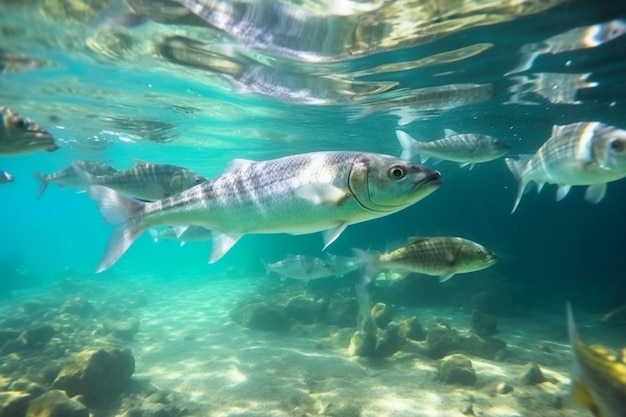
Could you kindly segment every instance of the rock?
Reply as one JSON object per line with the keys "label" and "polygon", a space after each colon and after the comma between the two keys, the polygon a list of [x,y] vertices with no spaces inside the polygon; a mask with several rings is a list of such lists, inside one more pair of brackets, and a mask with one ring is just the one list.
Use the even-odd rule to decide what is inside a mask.
{"label": "rock", "polygon": [[309,324],[319,321],[323,315],[327,307],[327,303],[322,300],[317,300],[317,301],[305,296],[297,296],[290,299],[287,303],[285,308],[285,312],[288,317]]}
{"label": "rock", "polygon": [[31,381],[24,379],[19,379],[10,384],[9,389],[15,391],[22,391],[26,392],[30,394],[34,397],[38,397],[47,391],[47,388],[41,385]]}
{"label": "rock", "polygon": [[501,355],[506,347],[506,342],[496,338],[490,337],[481,337],[472,332],[465,332],[459,334],[460,341],[459,350],[469,354],[492,360]]}
{"label": "rock", "polygon": [[62,306],[60,310],[61,313],[76,315],[76,316],[84,318],[91,316],[94,312],[94,308],[92,304],[87,300],[81,297],[77,297],[66,301]]}
{"label": "rock", "polygon": [[277,306],[272,306],[263,301],[258,302],[253,302],[239,306],[235,310],[231,311],[231,318],[236,322],[248,328],[269,331],[279,331],[284,330],[289,327],[289,322],[285,314],[284,308]]}
{"label": "rock", "polygon": [[371,309],[371,316],[376,326],[382,329],[386,329],[387,325],[391,322],[392,319],[390,311],[384,303],[376,303]]}
{"label": "rock", "polygon": [[474,413],[473,404],[471,403],[469,403],[465,405],[459,410],[462,414],[467,415],[471,415],[471,416],[475,415]]}
{"label": "rock", "polygon": [[25,415],[28,407],[28,402],[32,397],[29,393],[10,391],[8,392],[0,392],[0,417],[21,417]]}
{"label": "rock", "polygon": [[532,385],[540,383],[544,381],[545,379],[541,370],[537,364],[533,362],[530,362],[524,366],[518,377],[521,383],[528,385]]}
{"label": "rock", "polygon": [[441,321],[436,321],[431,324],[427,330],[425,343],[426,345],[426,354],[433,359],[438,359],[452,352],[461,350],[461,339],[457,332]]}
{"label": "rock", "polygon": [[70,399],[62,390],[51,390],[30,402],[27,410],[26,417],[89,417],[89,410],[83,405]]}
{"label": "rock", "polygon": [[406,339],[418,341],[422,341],[426,339],[426,332],[423,327],[419,322],[416,317],[412,317],[399,322],[399,336]]}
{"label": "rock", "polygon": [[8,354],[20,352],[26,350],[25,342],[18,338],[18,339],[11,340],[5,343],[0,349],[0,355],[8,355]]}
{"label": "rock", "polygon": [[393,322],[388,325],[386,330],[382,331],[379,331],[376,349],[375,350],[375,355],[380,358],[389,357],[400,350],[405,340],[399,336],[399,326]]}
{"label": "rock", "polygon": [[506,394],[511,392],[515,389],[511,385],[503,381],[500,381],[496,386],[496,392],[499,394]]}
{"label": "rock", "polygon": [[437,366],[439,379],[444,382],[450,384],[454,383],[464,385],[473,385],[476,381],[476,376],[470,360],[462,354],[454,354],[445,357],[438,362]]}
{"label": "rock", "polygon": [[76,354],[69,363],[65,365],[53,383],[53,388],[65,390],[69,396],[83,395],[87,405],[96,405],[101,404],[121,393],[126,386],[134,371],[135,362],[132,353],[129,349],[88,349]]}
{"label": "rock", "polygon": [[348,354],[351,356],[367,357],[371,357],[375,355],[377,339],[375,333],[368,333],[360,331],[356,331],[351,337],[350,342],[348,349]]}
{"label": "rock", "polygon": [[120,320],[108,320],[103,323],[104,329],[109,332],[114,336],[124,340],[132,340],[139,330],[140,323],[138,319],[133,317],[128,318]]}
{"label": "rock", "polygon": [[358,309],[359,309],[357,301],[353,298],[335,298],[330,301],[326,314],[325,320],[327,323],[341,327],[356,327],[357,321]]}
{"label": "rock", "polygon": [[22,306],[23,311],[28,315],[38,315],[42,314],[53,307],[52,305],[46,302],[38,300],[31,300],[25,302]]}
{"label": "rock", "polygon": [[329,403],[325,408],[322,415],[329,417],[361,417],[361,407],[356,404],[347,404]]}
{"label": "rock", "polygon": [[50,325],[44,325],[29,329],[25,331],[20,335],[19,339],[23,341],[26,349],[34,349],[42,347],[46,344],[51,340],[55,333],[55,329]]}
{"label": "rock", "polygon": [[483,337],[492,336],[498,332],[497,325],[497,318],[491,314],[483,313],[478,310],[474,309],[472,313],[471,324],[472,328],[478,336]]}

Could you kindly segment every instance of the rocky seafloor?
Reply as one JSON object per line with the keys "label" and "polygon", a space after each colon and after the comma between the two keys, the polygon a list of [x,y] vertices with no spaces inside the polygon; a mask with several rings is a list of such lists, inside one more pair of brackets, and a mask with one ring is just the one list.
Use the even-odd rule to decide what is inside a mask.
{"label": "rocky seafloor", "polygon": [[[350,278],[304,283],[263,277],[214,281],[210,278],[169,280],[151,277],[137,277],[126,280],[65,279],[50,285],[16,292],[0,300],[0,417],[91,416],[147,417],[192,416],[488,416],[588,416],[587,412],[574,406],[569,398],[570,351],[566,338],[565,320],[562,315],[532,312],[511,290],[501,289],[479,292],[462,302],[441,303],[435,298],[432,305],[416,306],[407,301],[412,281],[401,283],[377,282],[371,289],[372,304],[370,329],[359,329],[359,307]],[[431,283],[421,284],[419,290],[422,295]],[[408,277],[416,283],[421,277]]]}

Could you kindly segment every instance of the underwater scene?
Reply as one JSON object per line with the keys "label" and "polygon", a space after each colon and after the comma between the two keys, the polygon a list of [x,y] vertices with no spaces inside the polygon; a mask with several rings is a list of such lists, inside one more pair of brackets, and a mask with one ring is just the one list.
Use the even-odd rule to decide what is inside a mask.
{"label": "underwater scene", "polygon": [[0,0],[0,417],[388,417],[626,417],[626,1],[601,0]]}

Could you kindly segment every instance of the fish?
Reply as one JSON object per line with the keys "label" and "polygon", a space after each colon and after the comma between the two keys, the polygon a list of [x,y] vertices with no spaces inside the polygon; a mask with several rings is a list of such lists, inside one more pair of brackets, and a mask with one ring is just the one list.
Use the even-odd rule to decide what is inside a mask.
{"label": "fish", "polygon": [[336,275],[331,264],[323,259],[317,257],[302,255],[288,255],[285,259],[272,263],[264,263],[267,272],[273,272],[285,277],[293,279],[306,281],[323,278],[331,277]]}
{"label": "fish", "polygon": [[518,190],[512,213],[516,210],[527,186],[531,181],[537,184],[538,192],[542,190],[545,183],[558,185],[556,197],[558,202],[568,194],[572,186],[587,185],[585,199],[591,203],[599,203],[606,195],[606,183],[626,177],[626,131],[598,122],[579,122],[567,125],[554,125],[550,138],[532,155],[520,155],[518,159],[506,158],[505,163],[518,182]]}
{"label": "fish", "polygon": [[105,163],[94,161],[84,161],[80,160],[75,162],[72,166],[63,169],[49,174],[39,172],[35,173],[35,177],[39,182],[39,187],[37,199],[40,199],[50,183],[56,184],[62,187],[71,187],[83,190],[86,188],[87,184],[84,180],[75,170],[74,166],[77,165],[84,171],[92,175],[105,175],[117,172],[117,169]]}
{"label": "fish", "polygon": [[470,240],[459,237],[436,237],[425,237],[411,238],[410,243],[380,254],[371,253],[358,249],[354,249],[356,254],[365,262],[366,268],[363,279],[368,283],[373,280],[381,269],[438,276],[440,282],[445,282],[457,274],[473,272],[488,268],[496,262],[496,255],[483,246]]}
{"label": "fish", "polygon": [[584,343],[578,334],[571,306],[568,302],[567,307],[568,337],[572,348],[573,364],[571,372],[571,393],[575,402],[589,411],[596,417],[621,417],[626,416],[626,363],[624,359],[625,350],[615,354],[603,346],[598,345],[590,346]]}
{"label": "fish", "polygon": [[357,257],[349,257],[336,255],[328,253],[326,255],[327,262],[331,265],[333,270],[337,276],[343,276],[347,274],[360,268],[363,264],[362,260]]}
{"label": "fish", "polygon": [[14,181],[14,177],[9,173],[5,171],[0,171],[0,184],[4,184],[9,183]]}
{"label": "fish", "polygon": [[45,150],[50,152],[58,150],[59,146],[55,142],[54,138],[49,132],[33,121],[28,118],[22,116],[15,111],[5,106],[0,106],[0,155],[11,155],[27,153],[41,150]]}
{"label": "fish", "polygon": [[476,163],[487,162],[502,157],[509,151],[510,147],[503,141],[486,135],[478,134],[459,134],[450,129],[444,129],[445,138],[427,142],[423,142],[416,140],[405,132],[400,130],[396,130],[396,135],[403,149],[401,156],[402,159],[410,160],[416,155],[420,155],[421,163],[425,163],[431,158],[459,162],[461,167],[469,166],[471,170]]}
{"label": "fish", "polygon": [[103,258],[96,271],[101,272],[113,265],[143,231],[162,225],[182,226],[193,225],[203,226],[213,231],[213,245],[209,263],[217,262],[245,234],[264,234],[287,233],[295,235],[324,231],[324,249],[334,242],[349,225],[387,216],[413,205],[439,188],[442,182],[441,175],[438,171],[384,154],[339,151],[298,154],[265,161],[233,160],[223,174],[170,197],[153,202],[140,202],[110,188],[95,185],[89,186],[88,193],[97,202],[105,220],[117,224]]}
{"label": "fish", "polygon": [[118,171],[105,175],[93,175],[81,168],[77,167],[90,185],[101,185],[115,190],[133,198],[146,201],[153,201],[165,198],[190,188],[208,180],[195,172],[179,166],[164,164],[155,164],[137,160],[133,168]]}
{"label": "fish", "polygon": [[149,232],[153,239],[153,242],[156,243],[160,240],[170,240],[179,241],[182,248],[187,242],[196,241],[203,241],[210,240],[212,236],[212,231],[200,226],[190,226],[181,232],[175,227],[169,227],[160,230],[150,229]]}

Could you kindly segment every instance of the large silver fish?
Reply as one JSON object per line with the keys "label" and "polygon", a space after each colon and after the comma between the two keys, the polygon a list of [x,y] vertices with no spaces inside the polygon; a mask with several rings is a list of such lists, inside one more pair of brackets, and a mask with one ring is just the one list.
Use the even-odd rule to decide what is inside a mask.
{"label": "large silver fish", "polygon": [[37,199],[41,198],[47,187],[51,182],[62,187],[71,187],[79,189],[85,189],[87,185],[83,177],[79,176],[73,166],[77,166],[89,174],[97,176],[111,174],[117,172],[115,168],[105,163],[93,161],[75,161],[73,165],[67,168],[48,174],[38,172],[34,174],[39,183],[39,187]]}
{"label": "large silver fish", "polygon": [[336,275],[330,263],[320,258],[311,256],[301,255],[289,255],[283,260],[272,263],[263,263],[268,272],[273,272],[285,277],[293,279],[306,281],[323,278],[331,277]]}
{"label": "large silver fish", "polygon": [[14,181],[14,177],[9,173],[5,171],[0,171],[0,184],[3,184],[7,183],[12,182]]}
{"label": "large silver fish", "polygon": [[181,192],[205,181],[205,177],[185,168],[173,165],[163,164],[154,164],[136,160],[135,167],[105,175],[92,175],[84,170],[77,167],[90,184],[104,186],[115,190],[133,198],[148,201],[153,201],[165,198]]}
{"label": "large silver fish", "polygon": [[444,129],[445,138],[427,142],[423,142],[416,140],[402,130],[396,130],[396,135],[403,149],[401,157],[407,160],[411,160],[415,155],[419,155],[423,164],[431,157],[441,160],[446,160],[460,163],[462,167],[469,166],[471,170],[475,163],[487,162],[498,158],[506,154],[510,148],[505,142],[487,135],[475,134],[459,134],[450,129]]}
{"label": "large silver fish", "polygon": [[573,185],[588,185],[584,198],[593,204],[602,200],[606,192],[606,183],[626,177],[626,131],[597,122],[580,122],[562,126],[554,126],[550,137],[537,151],[534,155],[520,155],[518,161],[507,157],[504,161],[519,183],[516,200],[512,212],[516,210],[528,183],[534,180],[540,192],[545,183],[558,184],[557,201],[565,197]]}
{"label": "large silver fish", "polygon": [[5,106],[0,106],[0,155],[7,155],[33,152],[39,150],[54,151],[60,148],[55,143],[52,135],[36,123],[29,119],[20,115],[16,112]]}
{"label": "large silver fish", "polygon": [[371,281],[382,268],[400,272],[427,274],[433,276],[438,276],[442,283],[456,274],[478,271],[487,268],[496,262],[495,255],[483,246],[473,241],[458,237],[425,237],[414,239],[408,244],[381,254],[374,254],[355,249],[357,254],[367,265],[364,278],[365,283]]}
{"label": "large silver fish", "polygon": [[166,199],[145,203],[127,197],[107,187],[91,186],[89,192],[98,202],[105,219],[119,225],[113,234],[98,271],[103,271],[112,265],[144,230],[163,225],[198,225],[213,230],[213,247],[210,262],[218,261],[243,235],[252,233],[271,234],[275,233],[306,234],[324,230],[324,247],[330,245],[348,225],[386,216],[410,206],[436,190],[441,184],[440,172],[387,155],[353,152],[315,152],[259,162],[235,159],[224,174]]}
{"label": "large silver fish", "polygon": [[571,374],[571,388],[573,400],[588,410],[596,417],[626,417],[626,362],[624,358],[625,350],[619,353],[613,352],[600,345],[588,346],[579,338],[570,304],[567,308],[568,332],[573,355],[573,366]]}

